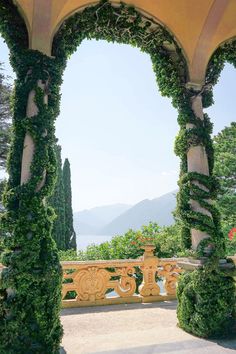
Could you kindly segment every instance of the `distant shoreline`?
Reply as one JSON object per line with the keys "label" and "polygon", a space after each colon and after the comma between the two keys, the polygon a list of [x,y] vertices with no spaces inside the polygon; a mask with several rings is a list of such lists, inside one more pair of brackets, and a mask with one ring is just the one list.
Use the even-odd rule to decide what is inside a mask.
{"label": "distant shoreline", "polygon": [[92,245],[90,244],[95,244],[97,245],[110,240],[110,239],[115,236],[108,235],[97,235],[81,234],[77,234],[76,240],[77,242],[77,250],[85,250],[87,246]]}

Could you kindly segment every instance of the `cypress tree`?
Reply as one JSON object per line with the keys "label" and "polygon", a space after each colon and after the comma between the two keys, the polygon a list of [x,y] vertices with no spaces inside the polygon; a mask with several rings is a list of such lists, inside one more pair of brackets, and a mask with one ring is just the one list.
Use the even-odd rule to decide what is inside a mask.
{"label": "cypress tree", "polygon": [[75,249],[76,251],[76,234],[74,230],[73,223],[72,199],[71,186],[71,177],[70,164],[68,159],[65,159],[64,165],[63,168],[63,180],[64,188],[65,210],[65,245],[66,249]]}
{"label": "cypress tree", "polygon": [[56,218],[54,221],[53,229],[52,231],[52,235],[56,243],[59,250],[64,250],[66,249],[65,240],[65,208],[64,189],[62,173],[61,147],[62,146],[56,145],[57,168],[57,180],[53,195],[50,197],[49,201],[51,205],[54,209],[55,215],[56,213]]}

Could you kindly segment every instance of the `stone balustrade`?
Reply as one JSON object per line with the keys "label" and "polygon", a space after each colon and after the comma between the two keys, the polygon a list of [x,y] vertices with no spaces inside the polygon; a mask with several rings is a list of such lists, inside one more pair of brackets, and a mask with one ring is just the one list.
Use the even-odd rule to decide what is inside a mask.
{"label": "stone balustrade", "polygon": [[[67,261],[61,262],[63,273],[62,296],[62,308],[88,306],[94,306],[112,304],[142,302],[149,302],[171,300],[176,298],[176,283],[181,269],[176,263],[181,259],[167,258],[159,259],[153,254],[155,247],[151,245],[143,246],[144,252],[143,256],[137,259],[115,260],[79,261]],[[0,263],[0,274],[4,266]]]}
{"label": "stone balustrade", "polygon": [[176,299],[176,283],[181,270],[177,264],[177,259],[170,258],[160,259],[154,256],[154,246],[148,245],[143,247],[145,252],[143,256],[138,259],[118,260],[111,260],[107,261],[103,260],[95,261],[73,261],[61,262],[63,270],[62,307],[66,308],[71,307],[92,306],[112,304],[142,302],[150,302]]}
{"label": "stone balustrade", "polygon": [[[79,261],[67,261],[61,262],[63,270],[62,303],[62,308],[78,307],[95,306],[113,304],[144,302],[150,302],[172,300],[176,298],[176,285],[180,271],[183,271],[177,263],[181,264],[187,259],[173,258],[157,258],[154,254],[154,246],[150,245],[143,246],[144,252],[143,256],[137,259],[115,260]],[[236,255],[228,257],[236,264]],[[4,267],[0,262],[0,273]]]}
{"label": "stone balustrade", "polygon": [[[137,259],[85,261],[81,262],[73,261],[61,262],[63,273],[62,296],[62,308],[105,305],[127,303],[164,301],[176,299],[176,285],[179,274],[183,269],[192,271],[197,267],[202,266],[201,262],[196,260],[190,264],[196,266],[188,268],[185,263],[190,262],[188,258],[158,258],[154,256],[154,251],[155,247],[152,245],[143,246],[144,252],[143,256]],[[236,266],[236,255],[228,257]],[[0,274],[4,266],[0,263]],[[235,272],[233,275],[236,280]]]}

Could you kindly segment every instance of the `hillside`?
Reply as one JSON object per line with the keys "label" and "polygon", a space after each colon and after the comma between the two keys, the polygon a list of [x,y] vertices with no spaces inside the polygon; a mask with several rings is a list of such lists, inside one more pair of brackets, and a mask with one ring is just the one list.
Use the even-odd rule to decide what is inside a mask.
{"label": "hillside", "polygon": [[135,229],[139,229],[143,225],[147,225],[151,221],[157,222],[161,226],[173,224],[174,220],[172,214],[176,206],[176,195],[177,191],[174,191],[157,198],[151,200],[147,199],[144,200],[135,205],[113,220],[107,225],[101,229],[99,233],[105,235],[109,235],[122,234],[131,228]]}
{"label": "hillside", "polygon": [[124,204],[114,204],[112,205],[102,206],[74,213],[74,228],[77,234],[98,234],[100,230],[108,224],[113,220],[126,211],[132,206]]}

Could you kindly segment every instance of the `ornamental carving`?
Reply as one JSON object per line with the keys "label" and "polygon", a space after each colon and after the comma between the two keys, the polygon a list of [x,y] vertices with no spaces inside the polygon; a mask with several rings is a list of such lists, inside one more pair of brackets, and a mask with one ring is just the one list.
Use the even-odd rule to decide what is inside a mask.
{"label": "ornamental carving", "polygon": [[114,290],[120,297],[124,297],[131,296],[135,293],[136,287],[136,283],[134,275],[135,271],[136,270],[132,267],[127,267],[123,268],[118,268],[116,272],[116,274],[120,276],[120,277],[119,281],[109,282],[109,285],[113,285],[112,286]]}
{"label": "ornamental carving", "polygon": [[171,259],[168,263],[168,261],[160,261],[159,266],[161,267],[159,270],[158,274],[164,278],[164,286],[167,295],[175,295],[176,293],[176,286],[179,274],[182,271],[180,267],[177,266],[176,261],[171,261]]}
{"label": "ornamental carving", "polygon": [[[173,259],[158,259],[154,254],[154,245],[146,245],[144,248],[144,256],[138,259],[118,260],[105,261],[105,260],[96,261],[70,262],[62,262],[64,277],[64,281],[62,289],[62,303],[63,307],[71,307],[88,306],[118,303],[125,303],[168,300],[175,298],[176,290],[176,283],[181,270],[177,265],[177,260]],[[140,276],[140,270],[144,278],[137,290],[137,269]],[[160,293],[160,287],[156,281],[161,279],[162,277],[165,293]]]}
{"label": "ornamental carving", "polygon": [[94,266],[95,267],[90,267],[79,272],[77,274],[74,281],[79,300],[88,301],[95,301],[104,298],[106,292],[107,286],[107,282],[110,278],[109,272],[104,269],[100,269]]}

